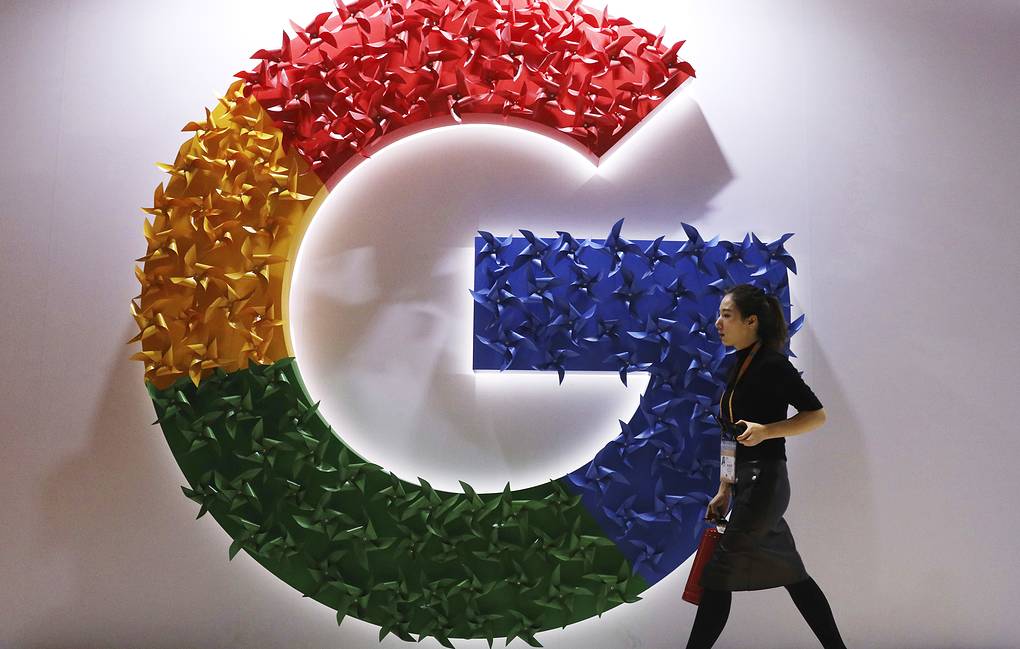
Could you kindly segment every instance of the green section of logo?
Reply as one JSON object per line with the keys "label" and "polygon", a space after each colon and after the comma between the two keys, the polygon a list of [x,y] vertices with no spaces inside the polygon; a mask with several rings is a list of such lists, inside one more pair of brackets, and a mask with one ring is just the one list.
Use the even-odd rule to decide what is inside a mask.
{"label": "green section of logo", "polygon": [[231,558],[242,549],[299,592],[337,610],[338,622],[349,615],[381,626],[380,639],[392,633],[409,642],[430,635],[449,647],[451,638],[520,639],[540,647],[533,634],[589,618],[622,603],[635,601],[648,584],[632,571],[629,563],[562,480],[524,490],[481,495],[462,482],[464,493],[436,492],[427,482],[409,483],[357,456],[337,438],[308,397],[293,358],[228,374],[219,370],[196,386],[185,377],[166,390],[148,387],[166,439],[189,484],[184,494],[201,505],[199,517],[208,511],[234,540],[229,551]]}

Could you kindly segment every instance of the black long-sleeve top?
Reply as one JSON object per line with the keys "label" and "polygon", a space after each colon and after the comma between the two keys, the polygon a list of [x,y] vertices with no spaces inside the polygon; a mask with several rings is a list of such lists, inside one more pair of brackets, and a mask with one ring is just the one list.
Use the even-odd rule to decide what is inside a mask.
{"label": "black long-sleeve top", "polygon": [[[788,405],[792,405],[798,412],[820,410],[823,406],[811,389],[803,380],[797,370],[784,353],[761,346],[734,390],[734,382],[738,369],[752,349],[753,345],[734,352],[728,383],[721,402],[721,414],[725,421],[731,421],[728,405],[732,393],[733,422],[744,420],[762,424],[768,424],[787,419]],[[737,442],[736,463],[759,459],[786,459],[785,448],[785,438],[774,438],[749,447]]]}

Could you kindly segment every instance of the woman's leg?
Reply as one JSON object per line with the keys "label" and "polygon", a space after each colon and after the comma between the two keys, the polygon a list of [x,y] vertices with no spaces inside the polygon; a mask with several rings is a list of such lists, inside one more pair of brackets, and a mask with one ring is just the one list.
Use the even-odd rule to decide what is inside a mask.
{"label": "woman's leg", "polygon": [[730,609],[732,596],[731,592],[708,589],[704,589],[686,649],[710,649],[721,633],[727,621]]}
{"label": "woman's leg", "polygon": [[824,594],[814,580],[810,578],[786,587],[799,611],[822,644],[824,649],[846,649],[837,627],[830,607]]}

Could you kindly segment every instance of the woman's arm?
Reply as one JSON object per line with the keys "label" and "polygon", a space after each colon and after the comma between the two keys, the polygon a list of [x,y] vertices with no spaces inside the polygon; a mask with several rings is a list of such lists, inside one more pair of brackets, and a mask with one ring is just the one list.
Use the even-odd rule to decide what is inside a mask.
{"label": "woman's arm", "polygon": [[792,417],[785,420],[765,425],[767,439],[794,436],[809,432],[822,426],[826,420],[826,414],[824,408],[816,410],[798,412]]}
{"label": "woman's arm", "polygon": [[770,424],[760,424],[743,420],[736,422],[746,424],[747,430],[736,438],[738,442],[746,446],[753,446],[767,439],[799,435],[813,430],[821,426],[827,420],[824,408],[815,410],[801,411],[788,419]]}

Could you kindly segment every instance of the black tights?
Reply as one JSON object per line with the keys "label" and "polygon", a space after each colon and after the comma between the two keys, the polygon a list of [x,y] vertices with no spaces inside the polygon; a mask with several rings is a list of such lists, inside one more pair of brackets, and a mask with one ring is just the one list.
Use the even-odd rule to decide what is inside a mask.
{"label": "black tights", "polygon": [[[786,587],[795,605],[825,649],[846,649],[834,620],[831,609],[824,594],[811,577],[805,580]],[[695,619],[687,649],[708,649],[713,646],[725,626],[731,606],[731,592],[705,589]]]}

